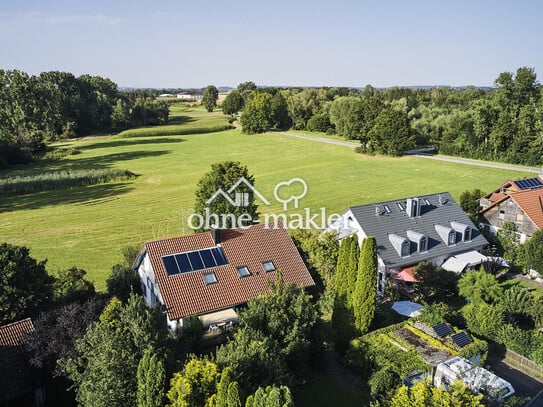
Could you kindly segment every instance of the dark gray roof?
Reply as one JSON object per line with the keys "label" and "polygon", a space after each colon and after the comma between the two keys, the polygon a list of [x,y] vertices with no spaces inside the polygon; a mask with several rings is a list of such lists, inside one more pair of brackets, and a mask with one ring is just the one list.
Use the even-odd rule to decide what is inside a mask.
{"label": "dark gray roof", "polygon": [[[378,254],[388,268],[409,266],[425,260],[429,260],[439,256],[446,256],[472,250],[479,250],[488,243],[468,217],[447,191],[441,193],[411,197],[420,199],[420,217],[408,217],[407,210],[411,207],[406,203],[410,198],[398,199],[380,203],[357,206],[349,208],[367,236],[372,236],[376,238]],[[410,255],[401,257],[398,252],[397,238],[389,235],[396,235],[405,238],[410,244]],[[413,237],[418,233],[427,237],[428,250],[424,252],[418,252]],[[443,230],[456,229],[456,244],[448,246],[444,241]],[[471,240],[463,242],[460,230],[467,224],[472,228]],[[416,233],[410,233],[411,241],[409,239],[407,231],[412,231]],[[446,228],[436,228],[437,224]]]}

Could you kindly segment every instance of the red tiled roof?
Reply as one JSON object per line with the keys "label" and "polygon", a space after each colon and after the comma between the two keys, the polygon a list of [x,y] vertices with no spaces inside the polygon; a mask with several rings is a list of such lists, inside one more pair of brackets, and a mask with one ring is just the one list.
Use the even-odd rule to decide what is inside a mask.
{"label": "red tiled roof", "polygon": [[[168,276],[162,261],[163,256],[189,251],[215,247],[215,243],[210,232],[207,232],[150,242],[145,245],[166,310],[170,320],[215,311],[243,303],[259,295],[267,290],[267,281],[276,279],[276,272],[265,272],[262,265],[263,261],[272,261],[277,270],[281,270],[285,283],[294,284],[300,287],[309,287],[315,284],[287,231],[282,228],[267,228],[263,225],[253,225],[247,228],[221,230],[221,245],[229,264],[213,268]],[[213,271],[218,283],[206,285],[202,274]],[[239,277],[236,268],[240,266],[247,266],[252,275],[245,277]]]}
{"label": "red tiled roof", "polygon": [[536,189],[520,191],[510,196],[534,223],[539,229],[543,229],[543,188],[538,188]]}
{"label": "red tiled roof", "polygon": [[0,326],[0,365],[2,369],[0,373],[0,404],[13,399],[32,391],[34,387],[32,381],[33,371],[29,364],[28,355],[23,344],[25,336],[33,332],[34,329],[31,318],[23,320],[2,326]]}

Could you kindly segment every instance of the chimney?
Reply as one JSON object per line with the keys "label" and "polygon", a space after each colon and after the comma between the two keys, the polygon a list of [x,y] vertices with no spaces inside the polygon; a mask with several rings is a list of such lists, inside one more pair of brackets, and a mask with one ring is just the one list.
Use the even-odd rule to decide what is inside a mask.
{"label": "chimney", "polygon": [[409,217],[411,218],[420,217],[421,213],[420,204],[420,199],[418,198],[408,198],[406,202],[406,211]]}
{"label": "chimney", "polygon": [[210,232],[215,243],[217,245],[221,243],[221,238],[222,232],[220,228],[219,228],[215,225],[211,225],[210,230]]}

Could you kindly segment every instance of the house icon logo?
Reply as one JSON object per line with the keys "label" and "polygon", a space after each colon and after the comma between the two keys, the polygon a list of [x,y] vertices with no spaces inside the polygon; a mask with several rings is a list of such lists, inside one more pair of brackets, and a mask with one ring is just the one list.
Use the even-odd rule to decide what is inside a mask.
{"label": "house icon logo", "polygon": [[[253,193],[262,202],[266,205],[270,205],[270,203],[263,194],[262,194],[244,177],[240,177],[240,179],[226,191],[220,188],[205,202],[207,206],[220,196],[233,206],[238,207],[248,207],[250,203],[250,197],[247,189]],[[245,186],[242,191],[237,191],[241,186]]]}

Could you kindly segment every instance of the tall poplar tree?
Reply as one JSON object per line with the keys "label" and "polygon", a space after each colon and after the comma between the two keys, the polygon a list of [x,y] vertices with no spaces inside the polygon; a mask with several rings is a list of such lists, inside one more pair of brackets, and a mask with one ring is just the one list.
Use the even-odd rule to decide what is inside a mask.
{"label": "tall poplar tree", "polygon": [[374,316],[376,307],[377,273],[377,250],[376,239],[370,236],[363,240],[358,267],[358,272],[352,301],[354,310],[354,325],[359,334],[365,334],[368,330]]}

